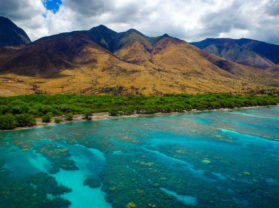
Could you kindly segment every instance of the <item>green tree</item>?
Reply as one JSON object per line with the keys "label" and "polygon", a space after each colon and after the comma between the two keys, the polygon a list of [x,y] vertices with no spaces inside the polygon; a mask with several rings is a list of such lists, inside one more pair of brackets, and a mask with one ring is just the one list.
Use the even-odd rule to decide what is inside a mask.
{"label": "green tree", "polygon": [[16,121],[13,115],[9,114],[4,115],[0,116],[0,129],[5,130],[14,129],[16,126]]}
{"label": "green tree", "polygon": [[84,113],[84,119],[89,120],[93,119],[92,118],[92,114],[90,110],[85,110]]}
{"label": "green tree", "polygon": [[119,114],[119,112],[115,110],[111,109],[113,110],[109,110],[109,115],[112,116],[118,116]]}
{"label": "green tree", "polygon": [[26,114],[17,114],[16,116],[15,114],[16,126],[20,127],[31,126],[32,126],[36,125],[36,121],[34,117],[32,115]]}
{"label": "green tree", "polygon": [[49,113],[45,114],[42,118],[42,121],[46,123],[49,123],[50,122],[53,115],[50,111]]}
{"label": "green tree", "polygon": [[55,118],[55,123],[57,123],[57,124],[63,121],[62,120],[62,119],[58,117]]}
{"label": "green tree", "polygon": [[73,119],[73,113],[68,113],[64,116],[66,116],[66,120],[68,121],[72,121]]}

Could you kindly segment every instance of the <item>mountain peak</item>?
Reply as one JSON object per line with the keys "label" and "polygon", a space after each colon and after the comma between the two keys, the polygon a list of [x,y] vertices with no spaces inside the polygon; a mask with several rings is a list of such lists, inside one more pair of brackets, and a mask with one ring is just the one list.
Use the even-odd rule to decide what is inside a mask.
{"label": "mountain peak", "polygon": [[30,43],[31,42],[25,31],[15,25],[12,21],[5,17],[1,16],[0,17],[0,47],[9,46],[18,46]]}
{"label": "mountain peak", "polygon": [[139,31],[133,28],[129,29],[126,33],[134,33],[132,32],[136,33],[140,33],[141,34]]}
{"label": "mountain peak", "polygon": [[109,29],[109,28],[102,24],[97,26],[96,26],[90,29],[92,30],[96,29],[95,30],[97,29],[100,30],[101,28],[101,30],[105,29]]}
{"label": "mountain peak", "polygon": [[115,33],[117,33],[106,26],[101,24],[101,25],[91,28],[89,31],[96,32],[94,31],[103,32]]}
{"label": "mountain peak", "polygon": [[103,47],[111,51],[113,50],[113,42],[115,38],[118,33],[110,29],[104,25],[101,25],[94,27],[89,30],[88,33],[90,38],[97,43]]}
{"label": "mountain peak", "polygon": [[169,35],[165,33],[164,35],[157,37],[150,37],[145,35],[137,30],[133,28],[130,29],[124,32],[120,32],[118,33],[110,29],[104,25],[100,25],[95,27],[94,27],[88,31],[90,38],[95,42],[101,46],[107,49],[111,52],[115,52],[117,50],[121,48],[132,44],[135,42],[139,42],[144,45],[145,48],[151,49],[157,42],[163,38],[167,38],[171,37]]}
{"label": "mountain peak", "polygon": [[170,37],[167,33],[166,33],[160,37],[163,37],[161,38]]}
{"label": "mountain peak", "polygon": [[132,35],[130,34],[135,34],[145,37],[147,36],[137,30],[133,28],[129,29],[128,31],[121,33],[125,35],[123,36]]}
{"label": "mountain peak", "polygon": [[102,28],[107,29],[109,28],[102,24],[98,25],[100,26],[96,26],[96,28],[99,28],[104,29]]}

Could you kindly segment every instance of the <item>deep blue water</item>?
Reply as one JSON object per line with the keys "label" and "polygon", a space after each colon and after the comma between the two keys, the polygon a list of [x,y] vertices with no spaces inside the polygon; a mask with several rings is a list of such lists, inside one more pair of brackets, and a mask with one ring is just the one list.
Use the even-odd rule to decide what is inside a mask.
{"label": "deep blue water", "polygon": [[153,207],[160,208],[187,207],[262,208],[279,208],[279,106],[223,112],[210,112],[110,119],[61,124],[52,126],[5,132],[0,132],[0,208],[6,208],[42,208],[56,207],[85,208],[112,208]]}

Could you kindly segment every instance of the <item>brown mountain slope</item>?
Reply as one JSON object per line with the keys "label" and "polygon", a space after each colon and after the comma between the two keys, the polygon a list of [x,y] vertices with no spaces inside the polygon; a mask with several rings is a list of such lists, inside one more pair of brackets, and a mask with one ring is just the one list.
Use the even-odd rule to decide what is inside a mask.
{"label": "brown mountain slope", "polygon": [[[247,88],[254,88],[262,82],[263,74],[266,80],[278,79],[278,77],[258,69],[241,65],[207,53],[202,51],[183,41],[176,39],[167,37],[160,40],[151,51],[147,49],[141,44],[137,42],[130,46],[121,49],[115,53],[122,60],[143,65],[147,68],[154,70],[162,77],[165,74],[164,79],[169,80],[162,84],[168,88],[176,89],[176,92],[189,92],[193,93],[200,92],[228,92],[237,91],[235,92],[247,91]],[[169,83],[168,87],[165,83]]]}
{"label": "brown mountain slope", "polygon": [[261,70],[237,64],[207,53],[183,41],[165,35],[157,38],[149,38],[134,30],[130,30],[125,33],[116,33],[102,26],[91,30],[61,34],[44,38],[24,47],[16,49],[0,49],[0,78],[4,76],[14,80],[19,80],[28,86],[32,86],[34,90],[39,90],[50,94],[59,93],[69,93],[98,94],[102,93],[159,95],[165,93],[187,93],[210,92],[242,92],[259,87],[264,87],[262,77],[267,81],[278,78],[271,78],[270,74]]}
{"label": "brown mountain slope", "polygon": [[238,63],[261,68],[265,69],[279,64],[279,45],[271,44],[255,40],[247,39],[238,39],[220,38],[218,39],[210,38],[199,42],[191,43],[194,45],[208,52]]}
{"label": "brown mountain slope", "polygon": [[[81,54],[81,52],[86,46],[94,48],[101,48],[101,47],[89,39],[87,35],[82,32],[75,32],[71,33],[66,33],[57,35],[50,37],[43,38],[33,43],[20,48],[6,48],[0,49],[0,71],[14,73],[20,75],[36,76],[35,75],[46,77],[58,76],[60,71],[60,70],[74,68],[76,63],[91,62],[91,63],[95,62],[94,57],[88,57],[84,54]],[[82,57],[86,57],[85,59],[78,59]]]}

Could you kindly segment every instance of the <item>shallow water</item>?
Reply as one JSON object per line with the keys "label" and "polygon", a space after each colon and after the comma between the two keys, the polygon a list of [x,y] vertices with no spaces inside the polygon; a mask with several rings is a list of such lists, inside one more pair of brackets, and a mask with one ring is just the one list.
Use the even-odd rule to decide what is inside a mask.
{"label": "shallow water", "polygon": [[250,109],[226,112],[211,112],[155,116],[122,118],[62,124],[45,127],[14,131],[0,133],[0,208],[34,207],[39,208],[49,207],[58,208],[68,207],[73,208],[109,208],[144,207],[168,208],[177,207],[208,207],[279,208],[279,106],[264,108]]}

